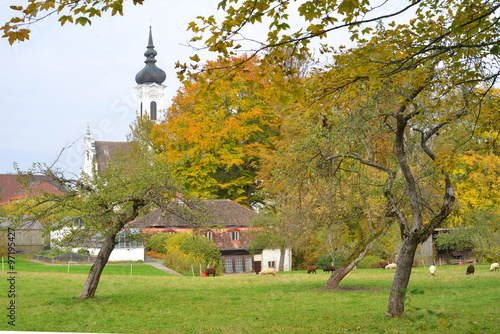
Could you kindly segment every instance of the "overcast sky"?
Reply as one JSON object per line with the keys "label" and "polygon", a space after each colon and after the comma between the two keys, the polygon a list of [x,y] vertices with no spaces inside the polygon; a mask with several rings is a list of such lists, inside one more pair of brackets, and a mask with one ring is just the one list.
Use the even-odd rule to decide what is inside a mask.
{"label": "overcast sky", "polygon": [[[147,0],[143,6],[126,5],[124,15],[111,17],[107,14],[93,20],[92,25],[83,27],[68,24],[61,28],[56,17],[49,18],[33,26],[30,41],[10,45],[5,38],[0,39],[0,108],[1,112],[0,143],[0,173],[14,173],[13,162],[17,162],[23,170],[27,168],[34,162],[50,163],[55,160],[62,148],[77,141],[60,159],[59,166],[64,169],[78,173],[83,163],[83,137],[88,123],[97,140],[124,141],[136,112],[135,75],[143,68],[150,24],[152,25],[154,45],[157,52],[157,65],[167,73],[165,96],[168,105],[179,87],[174,68],[175,61],[187,62],[194,52],[183,45],[192,37],[192,32],[186,32],[187,25],[198,16],[216,12],[218,0]],[[14,0],[4,0],[0,6],[0,21],[2,25],[13,15],[8,5],[14,4]]]}
{"label": "overcast sky", "polygon": [[[69,24],[61,27],[55,16],[31,26],[32,33],[29,41],[10,45],[5,38],[0,39],[0,110],[1,114],[0,141],[0,173],[14,173],[13,162],[17,162],[23,171],[29,168],[33,162],[53,163],[63,147],[73,144],[61,157],[58,164],[60,168],[78,174],[83,162],[83,137],[88,123],[96,140],[115,141],[124,141],[136,114],[137,106],[135,75],[143,68],[150,24],[152,25],[157,65],[167,73],[165,99],[167,107],[180,85],[176,77],[174,65],[176,61],[188,62],[194,51],[185,46],[193,33],[186,31],[188,24],[199,15],[217,15],[217,0],[148,0],[141,6],[133,6],[127,0],[123,16],[111,17],[105,12],[102,18],[93,19],[92,25],[83,27]],[[8,6],[17,2],[13,0],[3,0],[0,6],[0,20],[1,26],[15,14]],[[348,40],[344,31],[329,35],[327,42],[331,44],[345,44]],[[405,2],[394,1],[385,6],[391,11],[403,7]],[[252,25],[252,34],[263,37],[267,32],[263,26],[259,32]],[[198,53],[203,60],[215,56]]]}

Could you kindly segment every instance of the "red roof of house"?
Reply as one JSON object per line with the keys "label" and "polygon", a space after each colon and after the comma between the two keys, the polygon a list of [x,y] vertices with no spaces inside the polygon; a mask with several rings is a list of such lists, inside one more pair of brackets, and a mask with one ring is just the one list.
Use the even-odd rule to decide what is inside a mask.
{"label": "red roof of house", "polygon": [[[224,228],[235,227],[250,227],[250,221],[257,213],[229,199],[218,199],[216,200],[206,200],[202,201],[203,205],[207,210],[208,213],[212,215],[212,219],[205,223],[206,226],[219,226]],[[148,214],[133,221],[128,224],[128,227],[144,229],[147,228],[165,228],[172,227],[187,228],[191,226],[180,217],[173,215],[162,215],[161,209],[154,209]]]}
{"label": "red roof of house", "polygon": [[17,175],[13,174],[0,174],[0,204],[5,204],[24,197],[40,196],[45,192],[60,195],[64,193],[62,188],[60,188],[56,182],[50,180],[48,177],[39,175],[34,175],[30,181],[31,189],[25,188],[17,179]]}

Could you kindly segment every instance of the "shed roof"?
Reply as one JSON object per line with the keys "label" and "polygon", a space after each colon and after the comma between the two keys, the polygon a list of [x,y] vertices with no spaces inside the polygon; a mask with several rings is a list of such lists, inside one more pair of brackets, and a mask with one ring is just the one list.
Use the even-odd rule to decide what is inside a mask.
{"label": "shed roof", "polygon": [[[43,230],[44,228],[41,224],[40,222],[36,221],[29,220],[28,216],[26,219],[26,223],[21,226],[16,226],[15,230]],[[0,225],[1,229],[6,229],[4,228],[12,227],[13,223],[6,218],[0,218]]]}

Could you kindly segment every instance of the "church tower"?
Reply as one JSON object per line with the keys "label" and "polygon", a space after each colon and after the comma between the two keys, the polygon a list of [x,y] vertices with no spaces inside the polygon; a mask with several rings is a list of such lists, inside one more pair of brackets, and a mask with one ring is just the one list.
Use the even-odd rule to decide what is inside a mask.
{"label": "church tower", "polygon": [[164,90],[165,86],[162,84],[166,78],[166,73],[155,65],[156,61],[155,57],[157,53],[154,48],[151,29],[150,27],[148,44],[147,49],[144,54],[146,66],[138,73],[135,78],[137,85],[136,89],[139,102],[138,109],[138,116],[143,116],[147,114],[151,120],[158,122],[163,120],[165,118],[164,99]]}
{"label": "church tower", "polygon": [[96,156],[96,152],[95,141],[88,125],[86,133],[84,137],[84,143],[85,147],[84,156],[84,165],[82,171],[85,177],[90,177],[92,176],[92,172],[93,166],[95,162]]}

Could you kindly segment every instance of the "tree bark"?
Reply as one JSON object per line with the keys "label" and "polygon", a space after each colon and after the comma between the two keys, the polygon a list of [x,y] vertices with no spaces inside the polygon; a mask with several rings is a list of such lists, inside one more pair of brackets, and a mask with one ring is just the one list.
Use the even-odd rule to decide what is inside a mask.
{"label": "tree bark", "polygon": [[278,270],[279,272],[283,272],[284,270],[284,264],[286,252],[286,248],[285,247],[281,247],[280,250],[280,257]]}
{"label": "tree bark", "polygon": [[99,282],[102,272],[104,268],[107,263],[111,253],[115,247],[115,238],[119,230],[118,231],[110,233],[106,237],[94,263],[91,268],[87,279],[84,285],[83,290],[78,299],[82,299],[93,298]]}
{"label": "tree bark", "polygon": [[374,246],[386,233],[392,224],[393,223],[388,223],[384,229],[371,236],[368,240],[363,243],[364,244],[359,245],[357,251],[355,250],[344,262],[341,266],[334,271],[327,281],[323,289],[325,290],[336,289],[341,281],[364,257]]}
{"label": "tree bark", "polygon": [[385,316],[392,317],[397,317],[402,315],[404,311],[404,303],[403,299],[406,294],[406,290],[410,279],[413,262],[416,250],[420,241],[416,235],[412,235],[409,237],[404,239],[398,260],[395,274],[391,288],[390,293],[388,307]]}

